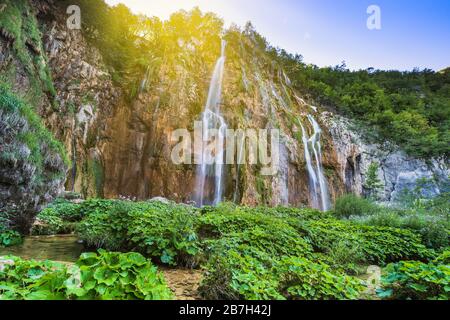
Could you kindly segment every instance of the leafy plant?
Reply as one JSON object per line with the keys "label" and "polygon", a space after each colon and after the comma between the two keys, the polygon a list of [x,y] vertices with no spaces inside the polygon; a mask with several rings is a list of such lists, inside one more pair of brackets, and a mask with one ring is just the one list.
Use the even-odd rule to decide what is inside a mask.
{"label": "leafy plant", "polygon": [[384,208],[374,214],[369,216],[355,217],[351,217],[351,221],[361,224],[370,226],[389,227],[407,229],[421,235],[422,243],[429,248],[437,250],[441,250],[449,245],[449,224],[447,218],[439,215],[432,215],[419,212],[416,210],[409,209],[405,210]]}
{"label": "leafy plant", "polygon": [[364,287],[361,281],[343,274],[336,273],[331,271],[330,267],[322,263],[315,263],[303,258],[293,257],[289,257],[283,259],[276,267],[276,272],[281,273],[280,290],[286,298],[296,300],[353,300],[358,298],[361,292]]}
{"label": "leafy plant", "polygon": [[0,300],[56,300],[65,299],[65,291],[64,282],[67,275],[65,265],[49,261],[44,261],[24,260],[17,257],[8,256],[1,258],[0,277]]}
{"label": "leafy plant", "polygon": [[172,298],[172,293],[165,282],[163,277],[151,263],[140,254],[131,252],[126,254],[107,252],[103,250],[99,250],[99,254],[93,253],[84,253],[80,258],[74,267],[68,269],[69,278],[64,283],[67,289],[68,298],[98,300],[165,300]]}
{"label": "leafy plant", "polygon": [[322,263],[316,263],[305,258],[284,256],[276,258],[265,252],[247,245],[242,245],[227,251],[223,254],[214,255],[206,267],[208,271],[199,290],[203,297],[210,299],[231,299],[264,300],[274,299],[281,300],[289,299],[308,300],[337,299],[356,299],[363,287],[359,281],[343,274],[332,272],[328,266]]}
{"label": "leafy plant", "polygon": [[91,200],[83,203],[81,209],[85,218],[77,225],[77,232],[89,247],[100,248],[111,250],[122,250],[127,248],[127,230],[130,219],[129,214],[133,208],[142,204],[137,205],[129,201]]}
{"label": "leafy plant", "polygon": [[18,245],[22,243],[22,239],[21,235],[17,232],[12,230],[6,230],[5,228],[3,231],[0,225],[0,247],[6,247]]}
{"label": "leafy plant", "polygon": [[383,288],[378,290],[378,294],[381,298],[390,299],[436,300],[450,300],[450,267],[448,263],[449,252],[448,251],[431,263],[426,264],[418,261],[402,261],[398,263],[389,265],[385,270],[386,274],[382,278]]}
{"label": "leafy plant", "polygon": [[241,299],[256,300],[269,300],[274,299],[281,300],[285,299],[281,293],[277,291],[278,281],[272,270],[276,262],[270,255],[262,251],[247,245],[242,245],[237,248],[234,248],[220,254],[213,255],[206,266],[207,271],[199,289],[202,296],[207,299],[226,299],[237,300]]}
{"label": "leafy plant", "polygon": [[195,220],[196,216],[194,208],[185,206],[159,203],[160,202],[153,202],[141,210],[133,210],[129,213],[130,219],[130,223],[127,232],[127,236],[131,245],[139,251],[149,256],[159,258],[162,263],[173,265],[180,264],[195,265],[197,256],[201,251],[198,241],[198,236],[195,227]]}
{"label": "leafy plant", "polygon": [[170,299],[172,295],[162,276],[152,264],[138,253],[109,253],[101,250],[97,253],[86,253],[82,255],[75,265],[68,267],[66,265],[49,261],[24,260],[13,256],[2,257],[0,265],[0,300],[107,300],[163,300]]}
{"label": "leafy plant", "polygon": [[316,221],[303,221],[297,222],[296,227],[310,241],[314,248],[320,252],[329,252],[333,247],[334,243],[341,241],[346,241],[349,246],[359,246],[364,256],[364,262],[382,265],[386,263],[408,259],[427,260],[433,255],[421,242],[420,236],[408,230],[384,227],[375,227],[355,224],[349,221],[342,221],[331,219],[324,219]]}

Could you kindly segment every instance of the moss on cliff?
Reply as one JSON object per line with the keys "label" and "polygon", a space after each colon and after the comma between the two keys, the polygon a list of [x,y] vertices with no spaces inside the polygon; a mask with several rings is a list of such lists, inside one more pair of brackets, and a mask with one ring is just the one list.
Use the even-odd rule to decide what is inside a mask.
{"label": "moss on cliff", "polygon": [[53,97],[56,93],[49,68],[47,62],[42,41],[42,35],[34,10],[29,4],[27,0],[3,0],[5,6],[0,13],[0,32],[12,46],[12,52],[14,56],[24,68],[30,79],[31,94],[30,99],[39,98],[43,94],[47,94]]}
{"label": "moss on cliff", "polygon": [[20,118],[24,119],[27,123],[26,128],[22,128],[21,132],[18,134],[19,140],[27,145],[31,152],[29,158],[38,168],[42,168],[44,160],[42,150],[44,146],[48,147],[51,151],[60,155],[66,166],[70,165],[64,146],[54,138],[51,132],[45,128],[40,117],[35,112],[32,107],[24,102],[19,98],[9,89],[7,85],[0,83],[0,109],[3,114],[9,115],[10,121],[16,121]]}
{"label": "moss on cliff", "polygon": [[24,102],[13,93],[9,87],[0,82],[0,212],[6,213],[10,220],[9,224],[23,232],[27,232],[35,215],[41,206],[55,197],[60,190],[65,179],[66,170],[70,164],[63,146],[43,125],[40,117],[34,112],[32,107]]}

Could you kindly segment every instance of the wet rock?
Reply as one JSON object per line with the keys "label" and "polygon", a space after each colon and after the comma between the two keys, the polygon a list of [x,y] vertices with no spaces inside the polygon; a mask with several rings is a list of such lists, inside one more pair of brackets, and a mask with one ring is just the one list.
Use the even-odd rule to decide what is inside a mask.
{"label": "wet rock", "polygon": [[444,181],[449,178],[450,171],[447,164],[443,160],[433,159],[427,162],[406,155],[399,147],[388,143],[382,145],[369,143],[354,129],[354,125],[349,119],[327,112],[321,115],[322,120],[326,124],[331,135],[338,160],[341,175],[348,192],[353,192],[363,196],[366,192],[364,187],[369,167],[372,163],[377,163],[379,167],[378,176],[384,187],[379,196],[381,201],[390,202],[398,202],[405,190],[413,190],[421,179],[429,180],[423,191],[423,196],[428,197],[436,196],[442,192],[436,180]]}
{"label": "wet rock", "polygon": [[164,204],[170,204],[171,202],[171,201],[163,197],[155,197],[151,199],[148,201],[153,202],[160,202]]}

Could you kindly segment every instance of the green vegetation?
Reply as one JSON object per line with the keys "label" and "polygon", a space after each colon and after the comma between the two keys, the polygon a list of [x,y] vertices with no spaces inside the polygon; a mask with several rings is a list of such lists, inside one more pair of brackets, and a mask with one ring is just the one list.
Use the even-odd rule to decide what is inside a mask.
{"label": "green vegetation", "polygon": [[[375,204],[380,183],[377,177],[378,164],[370,166],[365,185],[369,200],[348,194],[338,199],[333,211],[324,213],[310,209],[257,207],[249,208],[229,204],[200,208],[172,203],[90,199],[79,204],[61,200],[56,201],[41,212],[32,231],[34,235],[49,235],[76,232],[89,249],[98,253],[84,253],[75,265],[67,266],[52,262],[27,261],[7,256],[0,266],[0,299],[170,299],[172,294],[154,264],[202,269],[204,276],[199,290],[203,298],[214,299],[359,299],[365,284],[357,278],[370,263],[384,267],[383,289],[378,292],[380,297],[390,299],[448,299],[449,286],[448,249],[449,245],[448,192],[434,199],[424,199],[422,184],[405,196],[405,208],[385,208]],[[351,72],[343,65],[333,68],[321,68],[303,63],[301,58],[272,47],[248,24],[243,31],[234,26],[224,33],[231,49],[226,61],[239,64],[243,59],[237,52],[246,50],[259,57],[264,68],[271,69],[274,77],[284,69],[291,79],[292,87],[313,102],[329,106],[369,128],[368,139],[395,142],[412,155],[422,157],[448,157],[450,72],[435,73],[429,70],[406,72],[368,70]],[[201,107],[205,73],[218,56],[223,22],[213,14],[202,14],[199,9],[175,14],[167,21],[133,15],[123,4],[110,8],[101,0],[73,0],[58,3],[81,5],[85,37],[98,47],[116,84],[120,85],[132,100],[142,90],[155,90],[159,108],[177,104],[170,92],[178,92],[190,104],[189,111],[197,117]],[[0,164],[12,165],[27,160],[36,167],[34,182],[39,188],[48,180],[62,177],[61,172],[46,173],[44,169],[62,160],[69,165],[63,146],[55,140],[31,107],[16,97],[7,86],[0,84],[0,114],[9,133],[17,132],[17,143],[7,145],[6,133],[0,136],[1,147]],[[6,0],[6,10],[0,12],[0,27],[11,35],[15,55],[31,75],[33,87],[45,87],[50,96],[55,94],[44,57],[39,26],[27,2]],[[104,167],[100,161],[93,160],[82,169],[93,173],[97,194],[103,197]],[[9,219],[0,220],[0,246],[19,244],[20,235],[10,230]],[[263,203],[272,199],[266,187],[270,179],[256,176],[256,190]],[[286,111],[291,125],[298,119]]]}
{"label": "green vegetation", "polygon": [[[244,47],[250,43],[251,56],[256,55],[282,75],[285,71],[291,80],[289,85],[312,103],[330,107],[337,112],[356,120],[360,125],[360,129],[366,128],[368,140],[383,143],[391,140],[412,155],[425,158],[449,156],[450,69],[437,73],[431,70],[415,70],[408,72],[374,70],[370,68],[366,70],[349,71],[344,63],[338,66],[322,68],[304,63],[300,54],[289,54],[284,50],[272,47],[249,23],[242,30],[235,26],[223,31],[223,21],[212,13],[203,14],[199,9],[174,13],[168,21],[161,21],[158,17],[135,16],[124,4],[110,7],[102,0],[78,0],[74,1],[60,1],[64,8],[69,4],[79,4],[83,13],[83,28],[85,36],[100,50],[117,84],[125,88],[130,98],[134,98],[140,90],[159,84],[161,78],[174,79],[180,75],[178,68],[189,74],[188,81],[179,88],[195,107],[199,104],[198,84],[202,83],[202,65],[213,63],[219,51],[220,37],[223,32],[231,50],[227,59],[230,63],[239,62]],[[160,93],[161,105],[167,104],[171,98]]]}
{"label": "green vegetation", "polygon": [[385,263],[403,260],[425,260],[431,257],[430,252],[421,242],[420,236],[408,230],[385,227],[375,227],[355,224],[348,221],[339,221],[332,219],[325,219],[317,221],[307,221],[299,224],[299,230],[303,231],[316,249],[320,252],[326,252],[340,241],[345,240],[350,250],[353,246],[359,246],[364,255],[363,262],[370,264],[384,265]]}
{"label": "green vegetation", "polygon": [[[63,160],[65,165],[68,167],[70,163],[63,145],[53,137],[52,133],[45,128],[40,117],[35,112],[31,106],[18,98],[6,84],[0,83],[0,109],[7,126],[10,130],[4,132],[5,135],[10,133],[11,129],[15,128],[18,124],[22,125],[16,135],[21,143],[25,144],[30,151],[30,155],[26,157],[37,167],[36,179],[40,180],[43,173],[44,166],[48,163],[54,163],[53,159],[44,158],[48,150],[57,155]],[[24,160],[22,153],[17,149],[19,146],[15,144],[8,146],[14,149],[10,150],[5,147],[1,155],[2,159],[12,162],[20,160]],[[63,175],[66,173],[62,172],[59,174]],[[3,143],[3,136],[1,140]]]}
{"label": "green vegetation", "polygon": [[75,228],[80,238],[92,249],[102,249],[126,252],[138,252],[160,264],[204,269],[204,278],[199,290],[204,298],[213,299],[358,299],[364,290],[364,284],[352,276],[363,274],[367,265],[374,264],[382,267],[389,263],[400,263],[404,261],[427,264],[438,256],[437,252],[426,247],[424,240],[417,231],[404,227],[372,226],[350,219],[339,220],[333,217],[333,213],[323,213],[315,210],[279,207],[275,208],[260,207],[256,208],[241,207],[230,204],[223,204],[217,207],[196,208],[186,205],[156,202],[134,202],[123,200],[101,200],[94,199],[75,204],[60,200],[43,211],[42,215],[58,216],[62,221],[76,223]]}
{"label": "green vegetation", "polygon": [[[421,236],[421,231],[402,224],[397,226],[369,225],[362,215],[339,219],[333,217],[333,212],[324,213],[311,209],[257,207],[251,208],[225,204],[214,207],[195,208],[191,206],[153,201],[143,202],[92,199],[76,204],[60,199],[41,212],[39,219],[47,219],[48,227],[45,234],[60,232],[70,225],[90,249],[99,249],[100,254],[88,253],[83,255],[74,268],[63,269],[52,267],[38,281],[31,279],[32,291],[29,286],[11,289],[1,292],[5,298],[48,298],[46,291],[49,285],[54,286],[53,293],[62,299],[163,299],[168,297],[165,284],[156,274],[156,269],[148,264],[141,254],[159,264],[203,269],[204,275],[199,291],[202,297],[209,299],[355,299],[363,297],[364,282],[352,276],[364,274],[368,265],[375,264],[385,268],[383,286],[378,293],[385,299],[422,298],[444,298],[448,284],[448,252],[439,255],[448,245],[426,247],[428,240]],[[123,262],[133,261],[134,277],[128,278],[131,272],[123,272]],[[128,254],[108,253],[102,249],[125,252],[137,252]],[[143,276],[149,284],[146,289],[140,285]],[[381,209],[372,203],[375,211]],[[81,273],[82,284],[77,283]]]}
{"label": "green vegetation", "polygon": [[376,163],[371,163],[371,164],[368,169],[367,174],[366,180],[364,185],[364,189],[365,188],[369,198],[373,200],[378,200],[378,193],[379,191],[383,186],[380,179],[379,180],[378,175],[379,165]]}
{"label": "green vegetation", "polygon": [[68,234],[74,232],[76,227],[77,223],[81,221],[83,217],[83,213],[79,205],[63,199],[57,199],[46,208],[39,213],[37,217],[37,223],[33,224],[32,233],[34,235],[45,235]]}
{"label": "green vegetation", "polygon": [[37,200],[50,190],[62,182],[65,177],[66,169],[69,165],[69,161],[63,145],[55,139],[51,132],[44,126],[42,120],[35,112],[31,106],[17,97],[8,86],[0,82],[0,167],[12,176],[3,181],[12,185],[17,185],[22,195],[18,193],[13,197],[18,197],[14,206],[10,206],[7,201],[1,204],[1,210],[5,213],[3,226],[24,232],[31,226],[27,225],[32,218],[24,219],[21,215],[33,214],[33,208],[30,213],[26,211],[38,205]]}
{"label": "green vegetation", "polygon": [[303,63],[301,56],[288,54],[283,50],[272,48],[264,41],[263,48],[279,61],[291,79],[294,88],[318,104],[333,106],[339,112],[361,123],[360,130],[364,127],[372,128],[364,135],[371,140],[383,144],[387,140],[396,143],[411,155],[425,158],[449,156],[448,146],[450,142],[449,127],[450,97],[450,70],[435,72],[431,70],[415,70],[408,72],[375,70],[371,69],[356,71],[351,71],[346,68],[345,63],[340,66],[321,68]]}
{"label": "green vegetation", "polygon": [[440,251],[449,246],[449,238],[450,222],[448,214],[448,193],[444,193],[434,199],[422,199],[418,193],[412,201],[404,204],[399,207],[389,208],[374,204],[369,200],[357,197],[353,195],[346,195],[338,199],[333,214],[344,221],[355,223],[364,226],[387,227],[412,231],[421,236],[421,242],[428,248]]}
{"label": "green vegetation", "polygon": [[424,300],[428,299],[435,300],[450,300],[450,252],[446,251],[434,261],[428,264],[415,261],[404,261],[394,264],[389,265],[386,269],[385,274],[382,279],[383,289],[378,291],[378,295],[383,298],[396,299],[407,299]]}
{"label": "green vegetation", "polygon": [[28,99],[40,98],[43,93],[47,94],[53,98],[56,93],[46,59],[42,42],[42,34],[39,27],[33,7],[29,5],[29,1],[25,0],[4,0],[5,7],[0,13],[0,28],[8,37],[12,44],[13,53],[23,66],[30,77],[31,95]]}
{"label": "green vegetation", "polygon": [[0,247],[6,247],[18,245],[22,243],[22,239],[21,235],[17,232],[12,230],[9,230],[5,228],[0,225]]}
{"label": "green vegetation", "polygon": [[342,218],[348,218],[351,216],[360,216],[369,215],[373,213],[376,209],[376,207],[373,203],[366,199],[357,196],[352,194],[347,194],[337,199],[335,205],[334,212],[337,217]]}
{"label": "green vegetation", "polygon": [[68,267],[62,264],[48,261],[40,262],[32,260],[28,261],[15,257],[2,257],[5,263],[0,271],[0,300],[59,300],[63,299],[76,300],[169,300],[172,296],[162,276],[152,264],[138,253],[110,253],[99,250],[99,254],[93,253],[84,253],[75,265]]}

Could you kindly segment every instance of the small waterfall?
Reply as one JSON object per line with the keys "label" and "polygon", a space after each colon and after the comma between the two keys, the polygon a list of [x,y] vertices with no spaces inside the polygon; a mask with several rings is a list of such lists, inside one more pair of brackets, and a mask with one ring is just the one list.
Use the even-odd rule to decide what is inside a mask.
{"label": "small waterfall", "polygon": [[150,74],[150,67],[148,66],[144,75],[144,77],[142,81],[141,82],[138,93],[140,94],[143,93],[147,86]]}
{"label": "small waterfall", "polygon": [[[207,102],[202,116],[203,132],[202,161],[197,169],[195,199],[198,206],[209,205],[216,205],[221,202],[223,197],[224,155],[224,147],[227,125],[220,112],[222,93],[222,85],[225,62],[225,50],[226,42],[222,39],[221,55],[217,62],[211,79]],[[213,153],[204,145],[212,142],[211,140],[215,142],[215,147]]]}
{"label": "small waterfall", "polygon": [[[304,151],[307,167],[309,178],[310,190],[313,207],[325,211],[329,210],[331,206],[330,202],[327,182],[323,173],[322,161],[321,138],[322,131],[319,125],[312,115],[308,115],[308,119],[313,128],[313,135],[308,139],[307,133],[303,125],[300,122],[301,126],[303,139]],[[312,157],[311,150],[313,155],[315,162]]]}
{"label": "small waterfall", "polygon": [[238,146],[237,162],[236,171],[236,175],[235,188],[233,198],[233,202],[237,204],[239,200],[240,194],[239,185],[240,175],[240,171],[241,165],[243,161],[244,154],[245,138],[242,142],[241,140],[240,146]]}
{"label": "small waterfall", "polygon": [[280,205],[285,206],[289,205],[289,159],[288,150],[286,146],[285,142],[279,143],[279,162],[277,166],[277,173],[272,182],[273,193],[272,198],[273,200],[272,205],[275,206]]}

